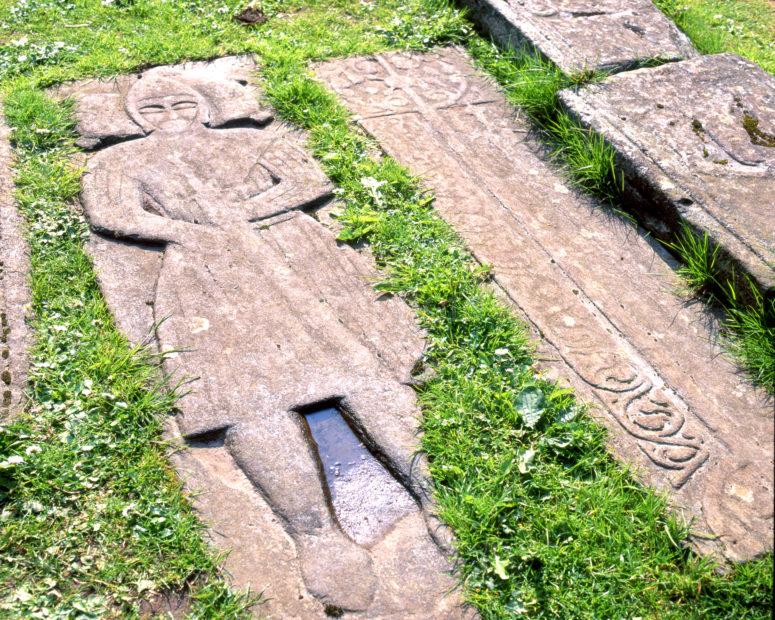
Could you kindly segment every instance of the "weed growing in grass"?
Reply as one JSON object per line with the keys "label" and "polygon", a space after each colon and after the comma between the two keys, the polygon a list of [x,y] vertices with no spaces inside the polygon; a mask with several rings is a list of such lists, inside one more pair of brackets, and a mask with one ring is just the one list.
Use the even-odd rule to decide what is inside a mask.
{"label": "weed growing in grass", "polygon": [[386,25],[375,28],[375,32],[383,37],[387,45],[416,50],[425,50],[435,45],[449,43],[460,43],[473,33],[473,29],[460,11],[451,10],[449,0],[412,0],[397,7],[394,16]]}
{"label": "weed growing in grass", "polygon": [[63,41],[31,43],[25,36],[6,45],[0,46],[0,79],[21,73],[39,65],[52,64],[62,60],[64,56],[72,55],[78,51],[78,47],[73,45],[67,45]]}

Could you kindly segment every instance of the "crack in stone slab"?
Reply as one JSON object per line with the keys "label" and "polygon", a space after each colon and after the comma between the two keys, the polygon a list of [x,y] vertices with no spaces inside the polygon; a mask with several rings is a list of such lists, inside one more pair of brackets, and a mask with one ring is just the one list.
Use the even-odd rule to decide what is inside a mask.
{"label": "crack in stone slab", "polygon": [[320,461],[322,475],[328,490],[332,510],[346,534],[359,544],[369,544],[382,538],[400,518],[416,509],[416,504],[406,490],[373,455],[362,439],[355,434],[335,402],[329,403],[301,414],[306,423],[309,436],[315,447]]}

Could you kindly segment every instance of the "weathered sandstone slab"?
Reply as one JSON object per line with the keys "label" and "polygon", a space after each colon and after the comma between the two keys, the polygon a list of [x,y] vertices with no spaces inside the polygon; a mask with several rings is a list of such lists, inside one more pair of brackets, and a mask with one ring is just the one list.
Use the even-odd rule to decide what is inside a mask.
{"label": "weathered sandstone slab", "polygon": [[603,135],[615,148],[628,181],[646,201],[641,201],[643,222],[658,235],[668,236],[685,223],[700,234],[706,233],[732,262],[737,271],[749,274],[763,291],[775,292],[775,78],[752,63],[730,54],[721,54],[619,75],[575,92],[569,90],[561,93],[562,102],[583,123]]}
{"label": "weathered sandstone slab", "polygon": [[587,0],[464,0],[464,4],[471,9],[471,17],[487,29],[496,41],[503,45],[515,47],[528,43],[567,73],[573,73],[589,70],[622,70],[652,59],[670,61],[694,57],[697,53],[685,35],[648,0],[605,0],[594,2]]}
{"label": "weathered sandstone slab", "polygon": [[22,216],[17,210],[13,194],[14,186],[11,164],[12,154],[9,141],[10,131],[0,117],[0,421],[7,420],[21,411],[24,405],[24,395],[28,365],[28,350],[30,343],[30,336],[26,321],[30,303],[28,249],[22,234]]}
{"label": "weathered sandstone slab", "polygon": [[164,369],[188,388],[170,431],[185,448],[172,457],[216,543],[230,552],[225,564],[236,586],[249,586],[269,600],[256,611],[264,617],[311,618],[344,612],[369,617],[452,618],[465,616],[432,510],[426,470],[416,456],[419,412],[409,376],[425,344],[411,311],[398,298],[379,296],[370,285],[377,275],[367,258],[350,247],[338,245],[332,232],[306,212],[330,198],[331,184],[303,148],[303,135],[271,121],[271,114],[258,105],[250,78],[253,64],[246,58],[152,69],[138,76],[72,85],[59,92],[75,98],[78,120],[90,147],[104,147],[88,160],[81,200],[93,232],[88,246],[104,295],[120,327],[135,343],[148,339],[164,354]]}
{"label": "weathered sandstone slab", "polygon": [[505,100],[490,81],[478,74],[462,51],[452,48],[428,54],[390,54],[325,63],[316,72],[356,115],[357,122],[380,142],[387,152],[426,180],[435,193],[438,212],[458,231],[478,260],[492,265],[496,282],[542,337],[545,367],[576,387],[582,397],[597,403],[602,421],[611,429],[612,450],[622,459],[637,466],[644,480],[669,493],[676,509],[695,520],[694,531],[710,534],[713,540],[696,537],[696,547],[735,559],[749,558],[772,548],[773,504],[773,408],[719,352],[711,336],[712,318],[674,294],[679,282],[664,251],[640,231],[574,192],[539,155],[539,147],[530,139],[528,123]]}

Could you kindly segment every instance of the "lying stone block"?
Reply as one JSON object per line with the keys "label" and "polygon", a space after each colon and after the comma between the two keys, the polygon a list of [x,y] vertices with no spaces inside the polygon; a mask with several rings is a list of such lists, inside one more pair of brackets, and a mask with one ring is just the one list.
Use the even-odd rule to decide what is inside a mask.
{"label": "lying stone block", "polygon": [[560,94],[561,101],[582,123],[600,133],[615,148],[628,182],[640,195],[642,221],[660,237],[671,237],[684,223],[700,234],[707,233],[737,271],[750,275],[762,291],[775,294],[775,78],[752,63],[730,54],[697,58],[652,69],[645,69],[612,77],[575,92],[567,89]]}
{"label": "lying stone block", "polygon": [[[346,610],[374,617],[457,618],[469,613],[461,606],[437,521],[433,515],[426,470],[416,457],[419,414],[410,376],[425,344],[411,311],[400,299],[377,295],[370,284],[377,276],[367,258],[350,247],[338,245],[332,232],[306,212],[330,199],[332,186],[305,150],[301,134],[271,121],[271,113],[258,105],[250,80],[254,64],[245,57],[151,69],[137,76],[71,85],[59,92],[75,98],[78,119],[91,147],[104,147],[88,159],[81,200],[93,232],[88,246],[103,293],[122,330],[135,342],[149,340],[163,354],[165,371],[188,386],[171,431],[187,449],[172,456],[215,542],[230,551],[225,565],[237,586],[249,586],[269,599],[256,613],[307,619]],[[330,450],[329,435],[356,444]],[[320,428],[321,415],[335,425]]]}
{"label": "lying stone block", "polygon": [[435,205],[441,216],[457,230],[477,259],[492,266],[495,282],[542,338],[542,367],[574,386],[582,397],[596,404],[595,413],[609,427],[612,450],[623,460],[636,466],[643,479],[668,493],[676,509],[694,520],[694,530],[701,534],[693,542],[698,549],[736,559],[751,558],[772,548],[773,506],[773,406],[720,353],[712,337],[712,318],[674,293],[679,284],[668,254],[642,231],[613,216],[574,190],[540,157],[541,147],[530,138],[530,125],[473,66],[462,51],[452,48],[428,54],[397,53],[325,63],[315,69],[322,80],[338,93],[364,129],[393,157],[426,180],[436,196]]}
{"label": "lying stone block", "polygon": [[11,167],[12,153],[9,141],[9,130],[0,118],[0,422],[9,420],[23,409],[28,365],[28,349],[30,345],[30,336],[27,324],[27,315],[30,307],[29,272],[29,258],[27,245],[22,234],[23,219],[16,207],[14,196],[13,172]]}
{"label": "lying stone block", "polygon": [[606,0],[594,2],[587,0],[464,0],[464,4],[471,9],[471,17],[485,27],[499,44],[515,47],[528,43],[569,74],[590,70],[606,70],[619,71],[653,59],[672,61],[692,57],[697,54],[687,37],[649,0]]}

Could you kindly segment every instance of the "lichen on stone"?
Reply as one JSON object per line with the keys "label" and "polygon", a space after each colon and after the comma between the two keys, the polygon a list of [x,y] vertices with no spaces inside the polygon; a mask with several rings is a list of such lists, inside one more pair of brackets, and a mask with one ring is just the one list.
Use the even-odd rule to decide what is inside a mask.
{"label": "lichen on stone", "polygon": [[775,148],[775,135],[763,131],[759,126],[759,120],[755,117],[747,112],[744,111],[742,123],[744,128],[748,134],[753,145]]}

